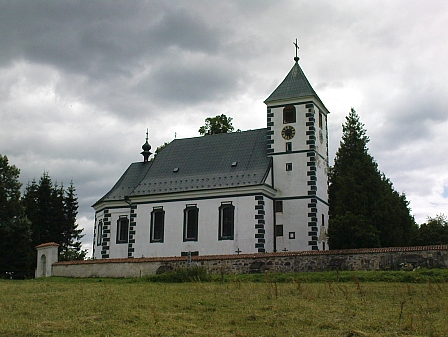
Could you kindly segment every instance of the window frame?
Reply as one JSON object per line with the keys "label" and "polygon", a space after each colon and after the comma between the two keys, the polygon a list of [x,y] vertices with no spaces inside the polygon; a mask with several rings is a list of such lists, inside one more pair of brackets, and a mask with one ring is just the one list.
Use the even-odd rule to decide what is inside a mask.
{"label": "window frame", "polygon": [[[221,203],[221,205],[219,208],[219,220],[218,235],[218,239],[219,241],[226,240],[234,240],[234,235],[235,213],[235,206],[230,202],[224,202],[226,203]],[[230,223],[226,225],[224,219],[224,212],[226,212],[226,210],[231,210],[230,218]],[[228,235],[224,235],[224,226],[230,226],[230,234]]]}
{"label": "window frame", "polygon": [[[116,242],[117,244],[121,244],[128,243],[129,239],[129,220],[127,216],[120,216],[118,220],[117,221],[117,225],[116,230],[117,228],[116,238]],[[122,237],[122,234],[125,234],[125,238]],[[123,225],[125,229],[124,231],[123,229]]]}
{"label": "window frame", "polygon": [[275,227],[275,237],[283,237],[284,235],[284,228],[283,224],[276,224]]}
{"label": "window frame", "polygon": [[296,109],[294,105],[286,105],[283,109],[283,124],[288,124],[297,122],[296,121]]}
{"label": "window frame", "polygon": [[97,229],[97,233],[96,244],[97,246],[101,246],[103,241],[103,237],[102,239],[103,233],[103,220],[99,220],[98,222]]}
{"label": "window frame", "polygon": [[[154,207],[151,213],[150,232],[150,243],[163,243],[164,241],[164,230],[165,216],[165,212],[162,207]],[[156,238],[155,236],[156,230],[156,226],[160,226],[161,228],[157,232],[161,232],[160,237],[161,238]],[[161,219],[161,224],[157,224],[156,223],[157,218],[158,214],[161,214],[162,218]]]}
{"label": "window frame", "polygon": [[285,152],[290,153],[288,152],[292,152],[292,142],[286,142],[285,145]]}
{"label": "window frame", "polygon": [[[184,242],[193,241],[198,241],[198,234],[199,212],[199,208],[195,205],[187,205],[184,210],[184,217],[183,236],[183,240]],[[190,217],[191,211],[195,211],[196,215],[196,219],[195,223],[190,224]],[[191,224],[194,228],[194,235],[191,237],[187,236],[189,235],[190,226]]]}
{"label": "window frame", "polygon": [[286,163],[286,171],[292,171],[293,167],[292,163]]}
{"label": "window frame", "polygon": [[276,214],[277,213],[283,213],[283,200],[275,200],[274,206]]}

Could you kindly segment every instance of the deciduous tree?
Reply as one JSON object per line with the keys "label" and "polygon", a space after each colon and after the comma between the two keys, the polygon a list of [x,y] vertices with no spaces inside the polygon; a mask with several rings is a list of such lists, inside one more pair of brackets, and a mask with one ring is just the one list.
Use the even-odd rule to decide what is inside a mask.
{"label": "deciduous tree", "polygon": [[157,147],[154,153],[154,155],[152,159],[150,160],[154,160],[157,155],[168,145],[169,145],[169,142],[163,142],[165,143]]}
{"label": "deciduous tree", "polygon": [[429,217],[426,223],[421,224],[418,229],[418,233],[414,244],[421,246],[428,245],[437,245],[448,244],[448,220],[445,215],[441,214],[433,218]]}
{"label": "deciduous tree", "polygon": [[205,119],[205,125],[200,127],[198,131],[201,135],[207,135],[233,132],[234,128],[232,124],[232,118],[222,114],[214,117],[209,117]]}

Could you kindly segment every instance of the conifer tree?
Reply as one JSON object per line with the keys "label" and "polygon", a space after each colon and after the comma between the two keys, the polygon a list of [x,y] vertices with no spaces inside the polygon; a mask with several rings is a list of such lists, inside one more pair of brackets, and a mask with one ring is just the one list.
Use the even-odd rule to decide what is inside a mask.
{"label": "conifer tree", "polygon": [[30,247],[31,237],[30,223],[25,216],[23,208],[20,199],[20,192],[21,184],[18,179],[19,179],[20,170],[13,165],[9,165],[8,157],[0,155],[0,270],[3,276],[5,272],[21,273],[26,276],[30,270],[29,266],[33,256],[33,252]]}
{"label": "conifer tree", "polygon": [[76,220],[78,212],[78,202],[75,188],[72,181],[70,185],[64,193],[64,224],[62,234],[62,247],[61,260],[81,260],[85,258],[87,251],[81,249],[82,244],[80,240],[84,235],[82,233],[83,229],[79,229]]}
{"label": "conifer tree", "polygon": [[51,233],[53,221],[52,222],[54,204],[54,200],[52,200],[53,184],[48,174],[44,173],[38,183],[34,180],[26,186],[25,193],[23,199],[23,203],[25,207],[26,214],[32,225],[32,246],[36,246],[40,244],[53,241],[55,242],[59,239],[54,237],[53,233]]}
{"label": "conifer tree", "polygon": [[86,251],[81,250],[82,229],[78,229],[76,222],[78,203],[73,183],[72,182],[66,191],[62,185],[53,184],[49,174],[45,172],[37,184],[34,180],[26,188],[23,200],[25,207],[26,213],[32,224],[32,245],[35,246],[47,242],[55,242],[60,244],[59,251],[61,260],[83,259],[86,255]]}
{"label": "conifer tree", "polygon": [[352,108],[343,127],[343,133],[341,142],[335,158],[334,164],[329,173],[329,197],[330,207],[329,244],[331,249],[374,247],[405,246],[410,244],[416,226],[404,194],[400,194],[395,191],[391,182],[379,170],[374,158],[369,155],[367,146],[369,139],[356,111]]}

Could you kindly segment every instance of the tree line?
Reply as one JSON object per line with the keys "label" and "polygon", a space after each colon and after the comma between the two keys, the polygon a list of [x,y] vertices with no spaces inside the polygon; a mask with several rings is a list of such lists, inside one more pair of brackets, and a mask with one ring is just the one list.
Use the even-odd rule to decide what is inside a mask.
{"label": "tree line", "polygon": [[35,247],[40,244],[53,241],[59,244],[59,260],[65,260],[84,259],[88,251],[82,250],[80,239],[84,236],[76,221],[78,209],[78,202],[75,188],[72,182],[67,188],[52,181],[48,173],[44,173],[38,182],[34,180],[26,186],[23,197],[21,193],[22,185],[19,181],[20,170],[14,165],[10,165],[7,157],[0,154],[0,270],[3,275],[7,272],[14,272],[31,277],[36,266],[36,252]]}
{"label": "tree line", "polygon": [[433,218],[428,218],[428,222],[418,226],[413,217],[404,193],[399,193],[395,190],[391,181],[380,171],[374,158],[369,154],[367,145],[369,141],[366,131],[356,111],[352,108],[343,125],[343,133],[339,148],[335,157],[334,164],[329,171],[329,212],[330,218],[328,232],[329,245],[331,249],[361,248],[448,244],[448,221],[444,215],[439,215]]}

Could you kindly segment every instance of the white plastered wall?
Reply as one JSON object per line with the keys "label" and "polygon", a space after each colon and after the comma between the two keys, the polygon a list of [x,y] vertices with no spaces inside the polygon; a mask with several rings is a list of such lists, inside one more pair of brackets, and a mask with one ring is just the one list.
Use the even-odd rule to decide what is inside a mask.
{"label": "white plastered wall", "polygon": [[[322,214],[324,218],[324,223],[328,224],[328,206],[324,203],[328,201],[327,186],[328,163],[327,156],[327,133],[325,109],[315,102],[311,112],[314,116],[314,122],[316,154],[317,200],[317,225],[313,226],[308,226],[310,209],[308,205],[312,198],[307,196],[310,189],[308,185],[309,178],[307,174],[309,158],[307,154],[310,149],[307,143],[309,128],[309,109],[307,107],[309,100],[301,105],[293,102],[283,104],[293,104],[296,109],[296,123],[283,124],[283,111],[284,105],[271,108],[273,127],[272,125],[274,143],[272,144],[273,156],[274,187],[277,191],[276,198],[283,199],[283,212],[276,213],[276,224],[283,225],[283,236],[276,237],[277,251],[297,251],[310,249],[309,241],[314,241],[309,233],[314,231],[314,227],[318,228],[317,238],[319,236],[322,223]],[[285,125],[294,126],[295,134],[291,140],[282,139],[281,131]],[[292,153],[286,153],[286,142],[292,142]],[[319,127],[319,109],[323,114],[322,128]],[[292,163],[292,171],[286,171],[286,163]],[[318,243],[318,248],[323,249],[322,243]],[[320,139],[320,133],[322,133],[322,143]]]}
{"label": "white plastered wall", "polygon": [[58,262],[58,250],[59,244],[43,244],[43,245],[36,247],[37,251],[37,267],[35,271],[35,278],[44,277],[48,277],[52,276],[52,264]]}
{"label": "white plastered wall", "polygon": [[[182,252],[199,252],[199,255],[222,255],[239,253],[255,253],[259,251],[254,245],[260,241],[254,235],[259,232],[255,228],[257,221],[256,216],[258,212],[255,207],[258,203],[253,194],[248,196],[212,197],[207,199],[175,201],[136,203],[135,216],[135,240],[133,258],[144,257],[180,256]],[[109,258],[128,258],[128,243],[116,244],[117,222],[120,216],[130,216],[130,207],[123,208],[108,208],[110,224],[109,245],[110,249],[108,250]],[[234,240],[218,240],[219,220],[219,209],[221,203],[231,203],[235,207],[234,220]],[[184,211],[187,205],[195,205],[199,209],[198,228],[198,241],[183,241]],[[150,242],[150,230],[151,212],[156,208],[162,207],[165,213],[164,226],[164,237],[163,242]],[[271,199],[264,197],[264,218],[265,222],[264,231],[264,247],[267,252],[273,251],[273,208]],[[98,246],[95,238],[95,249],[94,258],[102,259],[102,246]],[[103,211],[96,213],[96,227],[103,218]]]}

